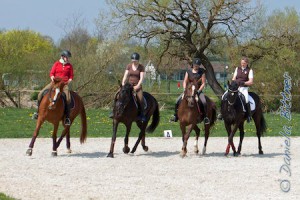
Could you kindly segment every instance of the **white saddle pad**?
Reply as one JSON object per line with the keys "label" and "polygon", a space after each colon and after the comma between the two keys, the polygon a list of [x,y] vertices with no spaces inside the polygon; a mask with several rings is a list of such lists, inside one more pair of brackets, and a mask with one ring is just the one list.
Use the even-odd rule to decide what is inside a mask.
{"label": "white saddle pad", "polygon": [[249,95],[248,96],[248,97],[250,105],[251,111],[255,110],[255,106],[256,107],[254,99]]}

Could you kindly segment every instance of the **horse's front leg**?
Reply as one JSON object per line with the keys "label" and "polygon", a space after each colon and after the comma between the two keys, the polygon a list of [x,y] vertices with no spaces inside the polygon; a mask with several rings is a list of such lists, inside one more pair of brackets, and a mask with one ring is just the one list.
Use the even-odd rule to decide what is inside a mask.
{"label": "horse's front leg", "polygon": [[180,125],[181,127],[182,132],[184,133],[183,135],[183,143],[181,155],[182,158],[186,156],[187,152],[187,142],[189,138],[190,134],[194,127],[194,125],[192,124],[188,126],[188,129],[186,133],[183,132],[185,132],[185,127],[184,125]]}
{"label": "horse's front leg", "polygon": [[239,127],[240,135],[240,140],[238,148],[237,155],[240,155],[241,154],[242,144],[244,137],[244,133],[245,135],[244,130],[244,123],[242,122]]}
{"label": "horse's front leg", "polygon": [[111,157],[112,158],[114,157],[113,153],[114,151],[114,147],[116,139],[116,135],[118,124],[119,122],[114,119],[113,122],[113,131],[111,144],[109,153],[108,153],[107,157]]}
{"label": "horse's front leg", "polygon": [[198,141],[200,134],[200,130],[197,125],[195,125],[194,130],[196,134],[194,145],[194,151],[197,155],[199,152],[198,145]]}
{"label": "horse's front leg", "polygon": [[64,130],[63,130],[61,135],[57,142],[57,148],[58,148],[61,142],[66,135],[66,143],[67,149],[67,153],[71,153],[70,144],[70,126],[64,126]]}
{"label": "horse's front leg", "polygon": [[129,139],[129,135],[131,130],[132,123],[128,123],[127,125],[126,123],[126,134],[124,140],[124,144],[123,151],[126,155],[127,154],[130,152],[130,148],[128,146]]}
{"label": "horse's front leg", "polygon": [[235,124],[233,130],[232,128],[232,133],[231,131],[230,135],[228,139],[228,142],[230,145],[232,149],[234,157],[235,156],[237,156],[237,154],[235,146],[233,140],[235,134],[237,130],[238,126],[239,125]]}
{"label": "horse's front leg", "polygon": [[[230,137],[230,133],[232,132],[231,127],[231,125],[226,123],[227,122],[223,122],[225,123],[225,127],[227,132],[228,138]],[[228,142],[225,153],[225,157],[226,156],[229,154],[230,148],[230,143]]]}
{"label": "horse's front leg", "polygon": [[[142,139],[142,138],[146,138],[145,137],[145,132],[147,125],[146,121],[145,123],[138,122],[137,124],[140,129],[140,132],[137,140],[131,152],[132,153],[134,153],[136,150],[138,145]],[[144,140],[144,144],[143,148],[145,151],[145,147],[147,149],[149,148],[145,146],[145,139]]]}
{"label": "horse's front leg", "polygon": [[59,123],[60,122],[54,124],[54,128],[53,132],[52,137],[53,142],[52,153],[51,155],[53,156],[57,156],[57,140],[56,142],[57,138],[57,134]]}
{"label": "horse's front leg", "polygon": [[26,152],[26,155],[31,156],[32,154],[33,149],[35,141],[39,133],[40,128],[44,121],[44,119],[40,118],[39,118],[36,124],[36,127],[33,134],[31,141],[29,145],[29,147]]}

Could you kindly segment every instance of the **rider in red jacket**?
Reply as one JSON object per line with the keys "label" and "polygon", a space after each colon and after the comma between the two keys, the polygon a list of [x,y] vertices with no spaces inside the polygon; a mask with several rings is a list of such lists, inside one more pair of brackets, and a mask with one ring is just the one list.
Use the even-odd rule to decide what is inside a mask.
{"label": "rider in red jacket", "polygon": [[[49,75],[52,83],[55,77],[59,77],[63,79],[63,80],[66,84],[63,89],[64,94],[65,92],[67,103],[66,110],[66,114],[65,125],[70,125],[71,123],[70,119],[69,118],[70,111],[70,107],[69,105],[71,100],[70,95],[69,89],[69,85],[72,81],[74,76],[73,69],[73,68],[70,62],[69,61],[69,57],[70,59],[71,55],[70,51],[66,50],[62,51],[60,60],[56,61],[53,65]],[[51,88],[51,83],[48,84],[48,85],[43,88],[40,92],[38,96],[38,111],[39,109],[39,104],[42,98],[42,96],[45,90],[47,90]],[[36,119],[38,118],[38,112],[36,112],[33,117]]]}

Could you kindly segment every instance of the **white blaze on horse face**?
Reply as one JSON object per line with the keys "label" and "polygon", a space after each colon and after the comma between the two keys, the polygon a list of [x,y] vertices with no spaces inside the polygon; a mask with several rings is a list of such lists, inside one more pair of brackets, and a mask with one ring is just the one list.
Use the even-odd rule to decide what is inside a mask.
{"label": "white blaze on horse face", "polygon": [[55,90],[55,95],[53,99],[53,105],[57,99],[58,93],[59,95],[60,90],[61,89],[57,88]]}
{"label": "white blaze on horse face", "polygon": [[194,94],[195,88],[194,84],[193,86],[192,84],[192,94]]}

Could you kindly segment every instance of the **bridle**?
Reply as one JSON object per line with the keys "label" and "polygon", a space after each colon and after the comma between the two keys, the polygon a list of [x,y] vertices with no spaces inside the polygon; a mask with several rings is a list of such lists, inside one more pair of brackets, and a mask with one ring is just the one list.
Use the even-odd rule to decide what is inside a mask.
{"label": "bridle", "polygon": [[[227,94],[233,96],[238,92],[238,89],[234,90],[228,89],[228,91],[232,94]],[[236,100],[236,99],[235,97],[233,102],[230,102],[228,98],[227,97],[227,101],[230,106],[234,105],[234,104]]]}

